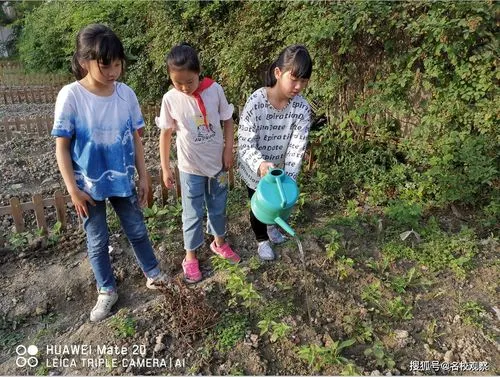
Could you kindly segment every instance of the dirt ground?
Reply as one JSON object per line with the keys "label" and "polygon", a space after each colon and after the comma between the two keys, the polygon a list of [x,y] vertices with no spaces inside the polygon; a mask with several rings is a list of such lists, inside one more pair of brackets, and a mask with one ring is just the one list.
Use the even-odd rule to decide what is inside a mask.
{"label": "dirt ground", "polygon": [[[63,232],[51,231],[52,239],[36,235],[33,214],[25,217],[30,232],[16,248],[12,220],[9,216],[0,217],[0,375],[329,375],[350,374],[373,375],[497,375],[500,370],[500,323],[498,239],[489,233],[478,238],[472,267],[462,279],[449,269],[433,271],[423,264],[403,259],[387,261],[381,249],[381,240],[393,237],[387,227],[361,218],[352,223],[332,222],[342,212],[313,192],[293,217],[293,225],[303,244],[306,264],[303,270],[297,246],[292,239],[277,247],[278,260],[261,264],[256,257],[256,245],[249,225],[246,193],[238,179],[228,202],[228,240],[242,258],[242,263],[232,271],[217,267],[220,263],[212,258],[207,243],[199,252],[204,281],[187,288],[181,281],[183,250],[179,207],[172,194],[164,213],[149,216],[148,225],[161,266],[172,276],[172,284],[158,291],[149,291],[128,243],[114,218],[110,216],[111,256],[118,285],[119,299],[110,318],[98,324],[89,323],[89,314],[96,300],[95,282],[86,254],[85,236],[70,206],[68,229]],[[14,141],[0,144],[0,206],[7,205],[11,195],[27,202],[33,193],[41,193],[46,197],[63,187],[54,156],[54,141],[48,136],[42,139],[20,135]],[[441,225],[452,233],[472,220],[458,218],[451,212],[437,215]],[[157,171],[159,164],[156,138],[145,141],[148,169]],[[1,117],[16,116],[23,112],[22,105],[1,105]],[[26,105],[25,113],[51,112],[52,108],[46,105]],[[327,236],[333,232],[340,235],[336,257],[329,256],[333,242]],[[409,277],[398,292],[392,288],[396,276]],[[46,212],[51,228],[56,223],[54,210],[49,208]]]}

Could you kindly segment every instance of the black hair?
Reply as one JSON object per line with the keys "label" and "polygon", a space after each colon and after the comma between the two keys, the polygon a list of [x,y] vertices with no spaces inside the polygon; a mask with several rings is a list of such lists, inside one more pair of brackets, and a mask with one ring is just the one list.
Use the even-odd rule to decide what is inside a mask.
{"label": "black hair", "polygon": [[296,78],[308,79],[311,77],[313,63],[306,46],[296,44],[286,47],[280,54],[277,60],[270,65],[266,73],[264,83],[265,81],[265,86],[272,87],[277,83],[274,71],[277,66],[282,72],[288,71]]}
{"label": "black hair", "polygon": [[114,60],[118,59],[122,61],[122,71],[123,69],[123,64],[126,60],[123,46],[121,41],[111,29],[104,25],[100,24],[90,24],[79,31],[76,38],[76,51],[73,56],[72,61],[72,71],[77,80],[83,79],[87,72],[80,64],[79,60],[96,60],[101,64],[108,65]]}
{"label": "black hair", "polygon": [[166,57],[166,62],[168,71],[175,70],[185,70],[200,73],[201,70],[198,55],[195,49],[189,44],[184,42],[180,44],[173,47],[170,51]]}

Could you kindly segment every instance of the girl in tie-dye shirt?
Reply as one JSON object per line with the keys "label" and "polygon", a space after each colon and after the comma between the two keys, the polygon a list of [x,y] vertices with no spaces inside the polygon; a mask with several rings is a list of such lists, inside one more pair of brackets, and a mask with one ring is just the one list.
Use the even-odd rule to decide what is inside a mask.
{"label": "girl in tie-dye shirt", "polygon": [[[87,237],[88,255],[97,282],[98,300],[90,315],[90,321],[99,321],[107,316],[118,297],[108,250],[109,238],[106,221],[106,198],[110,202],[120,219],[122,227],[132,246],[139,264],[147,279],[146,286],[153,289],[166,282],[166,276],[161,273],[148,236],[140,206],[146,204],[148,195],[148,184],[142,143],[138,131],[145,125],[135,93],[126,85],[116,81],[122,73],[125,56],[122,43],[110,29],[103,25],[94,24],[86,27],[78,33],[72,66],[76,81],[63,87],[57,97],[52,135],[56,138],[56,158],[66,186],[76,211],[82,218]],[[138,173],[139,183],[135,188],[135,169]]]}

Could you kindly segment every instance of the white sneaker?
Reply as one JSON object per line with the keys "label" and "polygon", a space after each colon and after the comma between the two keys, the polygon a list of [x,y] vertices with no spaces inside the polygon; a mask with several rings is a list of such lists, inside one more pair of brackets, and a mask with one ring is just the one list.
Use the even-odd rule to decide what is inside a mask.
{"label": "white sneaker", "polygon": [[98,299],[96,304],[92,310],[90,316],[90,322],[97,322],[102,320],[106,318],[109,314],[113,305],[115,304],[118,299],[118,295],[115,291],[108,293],[103,292],[99,293]]}
{"label": "white sneaker", "polygon": [[259,256],[262,260],[266,261],[270,261],[275,259],[274,251],[273,250],[269,241],[261,241],[263,242],[259,242],[258,251]]}
{"label": "white sneaker", "polygon": [[167,285],[169,281],[169,276],[165,273],[161,273],[161,271],[158,275],[153,278],[147,278],[147,280],[146,284],[147,288],[155,290],[159,288],[159,287],[163,287]]}
{"label": "white sneaker", "polygon": [[268,225],[267,228],[267,233],[271,242],[276,245],[284,243],[287,239],[280,231],[277,226],[272,225]]}

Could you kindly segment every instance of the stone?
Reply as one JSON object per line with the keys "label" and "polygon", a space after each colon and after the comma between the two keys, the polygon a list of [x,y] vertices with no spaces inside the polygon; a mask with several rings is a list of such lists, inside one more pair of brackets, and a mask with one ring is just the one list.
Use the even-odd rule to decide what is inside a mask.
{"label": "stone", "polygon": [[379,376],[381,375],[380,371],[376,370],[372,371],[370,375],[373,376]]}
{"label": "stone", "polygon": [[166,348],[164,344],[162,343],[158,343],[160,344],[156,344],[154,348],[154,352],[159,352],[165,349]]}
{"label": "stone", "polygon": [[454,359],[453,351],[449,350],[445,352],[444,357],[444,361],[449,363],[453,361]]}
{"label": "stone", "polygon": [[165,334],[161,333],[163,334],[161,334],[156,337],[156,344],[161,344],[163,343],[163,339]]}
{"label": "stone", "polygon": [[409,337],[409,332],[405,330],[395,330],[394,332],[397,339],[405,339]]}
{"label": "stone", "polygon": [[42,304],[42,305],[37,306],[35,310],[35,314],[38,315],[42,315],[47,313],[47,306],[46,304]]}

